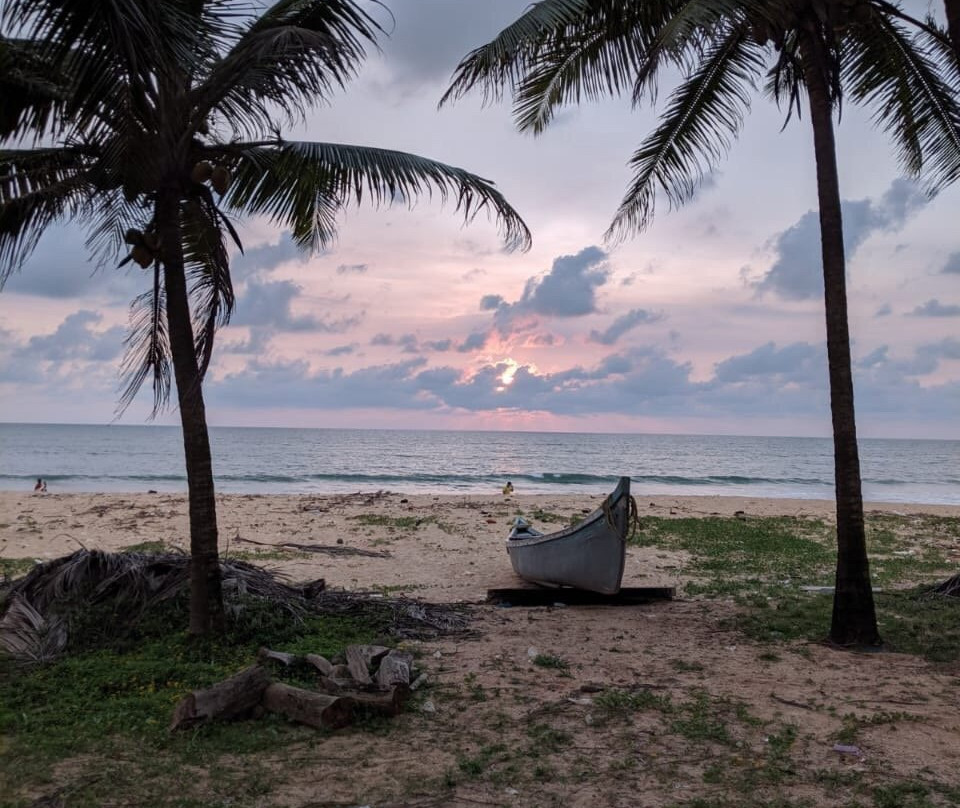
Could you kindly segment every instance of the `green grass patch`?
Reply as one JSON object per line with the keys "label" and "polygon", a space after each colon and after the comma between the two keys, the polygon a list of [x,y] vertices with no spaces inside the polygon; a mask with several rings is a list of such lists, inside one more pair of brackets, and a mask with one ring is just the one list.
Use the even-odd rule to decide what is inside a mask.
{"label": "green grass patch", "polygon": [[[104,761],[129,757],[129,749],[137,749],[136,776],[130,778],[127,804],[170,804],[165,797],[147,794],[147,783],[152,776],[163,778],[163,767],[214,764],[221,755],[241,755],[274,749],[316,735],[277,716],[233,724],[212,725],[172,735],[166,732],[175,704],[191,690],[210,686],[254,662],[259,646],[300,654],[311,652],[332,656],[351,643],[372,642],[383,629],[374,622],[345,617],[309,616],[298,622],[289,613],[261,602],[247,603],[231,618],[227,635],[211,641],[192,638],[185,632],[186,605],[178,599],[133,624],[105,609],[95,610],[83,620],[74,620],[69,655],[56,662],[35,668],[17,668],[9,659],[0,661],[0,733],[7,746],[0,757],[0,781],[35,787],[46,782],[56,762],[88,754]],[[100,805],[117,785],[106,777],[93,788],[89,802],[76,799],[76,804]],[[238,791],[262,789],[252,783],[255,768],[244,765],[236,773]],[[274,677],[300,685],[310,682],[305,671],[275,670]],[[199,805],[209,794],[197,796]]]}
{"label": "green grass patch", "polygon": [[[960,598],[925,596],[915,591],[876,592],[874,596],[879,629],[887,650],[922,656],[933,662],[949,662],[960,659]],[[820,641],[828,635],[833,605],[832,595],[781,590],[773,601],[763,608],[748,609],[733,619],[733,625],[760,642],[775,642],[799,640]]]}
{"label": "green grass patch", "polygon": [[307,558],[310,554],[280,549],[278,550],[250,551],[230,551],[223,554],[222,558],[250,562],[279,561],[286,561],[301,558]]}
{"label": "green grass patch", "polygon": [[571,517],[556,513],[547,511],[540,509],[536,509],[525,517],[532,521],[546,523],[552,523],[569,524]]}
{"label": "green grass patch", "polygon": [[360,525],[367,526],[376,526],[404,530],[416,530],[420,525],[429,520],[422,517],[412,516],[405,516],[395,517],[383,514],[361,514],[349,518],[357,521]]}
{"label": "green grass patch", "polygon": [[119,551],[125,553],[160,553],[165,552],[169,549],[166,543],[161,540],[149,540],[124,547]]}
{"label": "green grass patch", "polygon": [[539,667],[550,669],[561,670],[565,671],[569,669],[569,663],[559,656],[548,654],[538,654],[532,659],[533,664]]}
{"label": "green grass patch", "polygon": [[[819,520],[786,517],[738,519],[734,518],[674,519],[648,517],[643,520],[643,530],[631,543],[684,551],[691,555],[682,572],[695,578],[683,587],[687,597],[728,598],[743,609],[732,624],[759,642],[823,640],[829,632],[833,600],[831,594],[803,591],[802,586],[832,587],[835,572],[836,540],[832,527]],[[953,541],[960,537],[960,517],[869,515],[866,529],[872,581],[879,590],[875,595],[879,629],[888,649],[920,655],[938,663],[960,659],[960,598],[921,597],[917,587],[947,578],[956,571],[931,538]]]}
{"label": "green grass patch", "polygon": [[827,545],[828,529],[822,521],[791,518],[761,518],[745,520],[715,517],[674,519],[653,517],[643,519],[641,531],[630,542],[634,544],[684,550],[692,556],[686,571],[704,579],[688,587],[687,594],[714,596],[734,595],[739,592],[755,590],[758,584],[788,580],[810,584],[826,582],[835,560],[835,552]]}
{"label": "green grass patch", "polygon": [[35,559],[31,558],[0,558],[0,580],[14,579],[23,575],[30,571],[37,563]]}

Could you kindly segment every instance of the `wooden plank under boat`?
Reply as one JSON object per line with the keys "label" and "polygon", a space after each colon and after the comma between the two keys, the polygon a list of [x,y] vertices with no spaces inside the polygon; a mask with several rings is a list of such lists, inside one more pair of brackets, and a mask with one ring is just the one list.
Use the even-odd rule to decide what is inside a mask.
{"label": "wooden plank under boat", "polygon": [[631,515],[630,477],[621,477],[616,488],[599,507],[578,524],[555,533],[543,534],[535,530],[519,516],[506,544],[513,568],[519,576],[531,582],[546,586],[566,586],[609,595],[619,592],[624,569],[626,540]]}

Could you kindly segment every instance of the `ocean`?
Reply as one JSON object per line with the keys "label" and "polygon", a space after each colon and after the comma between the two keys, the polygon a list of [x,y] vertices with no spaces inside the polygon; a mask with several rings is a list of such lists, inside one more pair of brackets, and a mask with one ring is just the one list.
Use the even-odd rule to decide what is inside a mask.
{"label": "ocean", "polygon": [[[408,493],[468,494],[497,492],[510,479],[517,493],[602,493],[611,489],[620,475],[632,477],[634,495],[717,495],[828,499],[833,497],[832,444],[828,439],[802,438],[621,434],[214,427],[210,428],[217,492],[259,494],[296,493],[337,493],[384,490]],[[0,491],[29,491],[38,476],[47,480],[50,492],[175,492],[187,490],[180,429],[166,426],[0,424]],[[866,439],[860,442],[864,496],[867,501],[960,504],[960,441]]]}

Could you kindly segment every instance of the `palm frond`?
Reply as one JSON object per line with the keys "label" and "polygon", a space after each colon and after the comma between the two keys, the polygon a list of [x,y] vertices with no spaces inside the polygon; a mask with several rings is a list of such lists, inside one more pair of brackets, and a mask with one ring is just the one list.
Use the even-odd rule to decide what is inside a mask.
{"label": "palm frond", "polygon": [[692,197],[704,177],[728,151],[750,105],[750,91],[755,87],[763,66],[763,52],[738,28],[734,28],[708,49],[700,66],[673,93],[660,125],[644,142],[630,161],[634,178],[606,234],[608,240],[618,240],[646,228],[653,216],[657,189],[666,194],[672,206],[680,206]]}
{"label": "palm frond", "polygon": [[63,652],[68,640],[66,621],[62,616],[54,615],[45,618],[22,594],[12,598],[6,611],[0,619],[0,650],[19,662],[31,664],[43,664],[54,660]]}
{"label": "palm frond", "polygon": [[456,209],[469,223],[483,210],[495,216],[507,249],[528,249],[531,240],[530,233],[521,218],[491,182],[464,170],[408,153],[367,147],[327,143],[277,141],[275,145],[238,150],[235,179],[225,202],[228,208],[266,215],[290,228],[297,243],[310,249],[328,244],[335,234],[336,215],[347,203],[360,203],[367,197],[377,206],[401,200],[411,203],[418,197],[437,195],[443,200],[456,199]]}
{"label": "palm frond", "polygon": [[648,52],[657,32],[667,17],[671,3],[631,3],[612,3],[610,8],[593,9],[583,14],[576,24],[543,35],[541,45],[529,59],[523,77],[516,82],[514,112],[518,127],[522,131],[542,132],[558,107],[584,99],[593,100],[606,95],[618,95],[633,84],[635,77],[648,57]]}
{"label": "palm frond", "polygon": [[281,0],[252,22],[225,56],[214,64],[203,82],[193,92],[192,103],[198,117],[203,118],[215,109],[231,127],[248,136],[271,130],[278,109],[285,112],[291,120],[299,119],[310,106],[329,101],[334,90],[341,88],[354,76],[365,57],[364,43],[375,45],[380,26],[351,0]]}
{"label": "palm frond", "polygon": [[189,73],[196,60],[194,44],[203,39],[205,33],[186,4],[175,0],[113,0],[109,2],[92,2],[88,0],[9,0],[4,5],[2,20],[11,31],[35,42],[45,63],[71,78],[71,84],[64,108],[64,121],[81,131],[102,133],[102,117],[112,111],[148,101],[155,97],[157,81],[169,81],[178,74]]}
{"label": "palm frond", "polygon": [[633,102],[638,106],[647,96],[653,103],[657,95],[657,83],[661,70],[668,65],[676,65],[685,75],[693,72],[712,43],[728,29],[742,25],[748,13],[756,13],[762,9],[764,0],[674,0],[674,2],[662,2],[655,15],[647,12],[646,26],[650,29],[645,46],[645,56],[634,79]]}
{"label": "palm frond", "polygon": [[[189,585],[189,556],[181,552],[144,553],[138,552],[112,553],[82,549],[71,554],[34,567],[27,575],[13,583],[7,603],[7,611],[0,620],[0,646],[17,659],[26,662],[48,661],[63,651],[68,643],[72,617],[84,614],[100,603],[111,603],[115,614],[128,616],[126,622],[133,624],[148,609],[185,593]],[[295,620],[301,619],[310,607],[306,588],[290,585],[274,572],[235,559],[223,559],[220,564],[224,593],[230,612],[239,613],[250,600],[269,601],[285,611]]]}
{"label": "palm frond", "polygon": [[228,323],[233,311],[235,299],[229,265],[229,258],[223,232],[225,227],[235,235],[232,227],[209,196],[186,203],[181,210],[181,230],[183,237],[184,259],[194,320],[193,327],[200,378],[203,379],[210,363],[217,329]]}
{"label": "palm frond", "polygon": [[774,66],[768,71],[764,91],[774,102],[781,111],[787,109],[782,130],[786,127],[795,113],[799,119],[802,115],[802,101],[806,91],[803,69],[799,54],[799,48],[796,32],[791,31],[786,34]]}
{"label": "palm frond", "polygon": [[844,75],[851,99],[872,108],[875,122],[892,137],[896,145],[899,160],[908,173],[925,181],[932,192],[960,178],[960,112],[955,87],[949,84],[943,71],[943,55],[931,46],[929,39],[911,37],[900,23],[888,17],[875,15],[873,24],[861,28],[858,35],[848,38],[844,66]]}
{"label": "palm frond", "polygon": [[82,220],[90,213],[89,184],[87,174],[88,162],[84,153],[68,148],[53,148],[49,149],[0,150],[0,290],[11,273],[19,270],[23,263],[31,253],[47,227],[58,220],[78,218]]}
{"label": "palm frond", "polygon": [[124,385],[118,404],[118,416],[132,403],[145,381],[150,378],[152,382],[153,402],[152,415],[157,415],[168,403],[171,392],[172,372],[171,348],[165,311],[165,295],[159,263],[155,262],[152,268],[153,278],[152,288],[136,297],[130,307],[128,334],[124,342],[124,354],[121,364],[121,375]]}
{"label": "palm frond", "polygon": [[58,120],[67,96],[66,79],[43,59],[35,43],[29,41],[0,38],[0,97],[4,99],[0,109],[0,139],[15,139],[32,134],[36,140],[47,132],[54,121]]}
{"label": "palm frond", "polygon": [[500,101],[505,88],[512,90],[534,64],[540,49],[558,31],[580,24],[597,0],[542,0],[533,4],[515,21],[501,32],[490,42],[470,52],[458,65],[454,72],[450,85],[440,101],[440,105],[462,97],[479,85],[482,89],[485,103]]}

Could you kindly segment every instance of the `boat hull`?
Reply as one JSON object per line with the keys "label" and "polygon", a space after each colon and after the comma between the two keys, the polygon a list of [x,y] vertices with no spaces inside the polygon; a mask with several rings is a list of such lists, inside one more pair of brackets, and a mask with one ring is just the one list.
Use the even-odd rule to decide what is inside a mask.
{"label": "boat hull", "polygon": [[516,573],[526,580],[545,586],[566,586],[606,594],[615,594],[619,591],[624,570],[626,539],[630,517],[629,477],[623,477],[616,488],[599,508],[590,514],[579,524],[558,532],[544,535],[531,535],[514,530],[507,542],[507,550]]}

